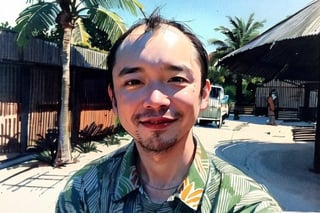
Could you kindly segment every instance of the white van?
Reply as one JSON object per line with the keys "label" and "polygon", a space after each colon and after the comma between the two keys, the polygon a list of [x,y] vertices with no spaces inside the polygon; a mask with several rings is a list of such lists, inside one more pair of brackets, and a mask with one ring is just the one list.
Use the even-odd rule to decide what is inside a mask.
{"label": "white van", "polygon": [[200,113],[197,119],[197,124],[202,125],[202,124],[206,124],[214,122],[217,126],[219,128],[223,125],[223,120],[229,116],[229,96],[224,94],[224,88],[218,85],[211,85],[211,88],[209,101],[208,106],[204,111],[200,112]]}

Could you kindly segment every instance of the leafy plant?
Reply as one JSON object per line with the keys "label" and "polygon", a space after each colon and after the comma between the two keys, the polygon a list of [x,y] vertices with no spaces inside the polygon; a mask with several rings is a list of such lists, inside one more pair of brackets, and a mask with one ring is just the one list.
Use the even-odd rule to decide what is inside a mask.
{"label": "leafy plant", "polygon": [[120,144],[121,140],[125,140],[127,139],[123,138],[127,133],[120,123],[119,120],[116,120],[116,127],[112,126],[112,127],[103,128],[102,124],[97,125],[94,121],[89,125],[87,125],[84,129],[79,132],[79,136],[77,141],[73,144],[73,148],[75,152],[76,151],[80,153],[87,153],[92,151],[96,152],[100,152],[97,148],[97,147],[95,142],[109,146],[112,145]]}
{"label": "leafy plant", "polygon": [[94,152],[100,152],[102,151],[98,150],[96,144],[92,141],[88,141],[90,142],[85,142],[79,143],[74,146],[74,150],[79,152],[80,153],[88,153],[93,151]]}
{"label": "leafy plant", "polygon": [[55,160],[57,155],[58,145],[57,141],[58,139],[58,130],[54,129],[49,129],[44,138],[41,134],[37,134],[38,139],[34,141],[36,142],[35,146],[29,147],[27,151],[37,153],[37,155],[36,159],[40,161],[49,164],[47,165],[55,166]]}
{"label": "leafy plant", "polygon": [[13,31],[13,27],[11,27],[7,21],[5,22],[0,23],[0,30],[4,30]]}
{"label": "leafy plant", "polygon": [[108,146],[112,145],[116,145],[120,144],[121,140],[127,140],[123,138],[120,138],[122,137],[118,134],[112,134],[114,135],[109,135],[107,136],[101,141],[100,142]]}
{"label": "leafy plant", "polygon": [[127,132],[120,123],[114,128],[113,133],[113,135],[117,135],[118,136],[123,137],[128,134],[127,133]]}

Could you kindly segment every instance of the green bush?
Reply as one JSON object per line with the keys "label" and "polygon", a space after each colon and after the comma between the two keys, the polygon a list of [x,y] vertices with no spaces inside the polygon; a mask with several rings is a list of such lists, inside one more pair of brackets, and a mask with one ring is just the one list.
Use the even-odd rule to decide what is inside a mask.
{"label": "green bush", "polygon": [[35,145],[28,148],[27,151],[30,152],[35,152],[37,155],[36,159],[40,161],[49,164],[47,165],[55,166],[55,160],[57,155],[58,145],[58,130],[56,129],[48,129],[46,134],[44,138],[41,134],[37,134],[38,139],[36,140],[35,141]]}
{"label": "green bush", "polygon": [[102,151],[98,150],[96,144],[92,141],[88,141],[90,142],[85,142],[79,143],[74,146],[74,151],[76,151],[80,153],[96,152],[100,152]]}

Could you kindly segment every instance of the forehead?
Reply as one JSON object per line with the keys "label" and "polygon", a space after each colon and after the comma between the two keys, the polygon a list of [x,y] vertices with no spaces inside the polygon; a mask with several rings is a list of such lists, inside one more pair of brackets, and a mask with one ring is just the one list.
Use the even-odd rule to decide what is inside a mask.
{"label": "forehead", "polygon": [[143,52],[144,49],[152,48],[159,52],[173,48],[184,48],[181,52],[184,50],[189,50],[189,54],[196,55],[196,50],[191,41],[185,34],[175,27],[167,24],[161,24],[155,28],[151,30],[146,30],[148,26],[144,25],[139,26],[135,29],[127,36],[119,47],[117,51],[116,58],[122,57],[132,53],[133,50],[136,54],[137,53]]}
{"label": "forehead", "polygon": [[175,27],[172,26],[167,24],[160,24],[156,27],[152,29],[147,30],[147,26],[144,24],[140,26],[139,26],[130,33],[124,41],[123,44],[128,43],[136,42],[137,41],[146,39],[150,39],[150,37],[160,35],[164,37],[169,37],[178,38],[182,39],[191,43],[185,34]]}
{"label": "forehead", "polygon": [[142,65],[141,63],[152,65],[170,64],[175,65],[183,65],[196,72],[200,69],[200,62],[197,51],[190,39],[182,32],[178,29],[168,24],[159,24],[161,25],[151,30],[146,30],[146,25],[142,25],[133,30],[124,40],[116,52],[116,59],[114,69],[114,73],[126,67],[133,67]]}

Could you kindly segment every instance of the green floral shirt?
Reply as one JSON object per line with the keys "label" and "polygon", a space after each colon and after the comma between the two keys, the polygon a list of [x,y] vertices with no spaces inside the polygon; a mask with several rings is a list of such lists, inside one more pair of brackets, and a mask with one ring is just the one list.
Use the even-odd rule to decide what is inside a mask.
{"label": "green floral shirt", "polygon": [[134,142],[131,143],[113,153],[94,161],[83,168],[73,175],[61,193],[56,206],[56,212],[93,212],[97,213],[116,212],[181,212],[185,213],[192,212],[200,212],[204,213],[211,212],[223,213],[228,212],[282,212],[276,201],[256,182],[235,168],[205,150],[198,140],[195,158],[190,168],[188,175],[179,188],[167,201],[162,204],[153,204],[144,191],[141,185],[135,164],[138,154]]}

